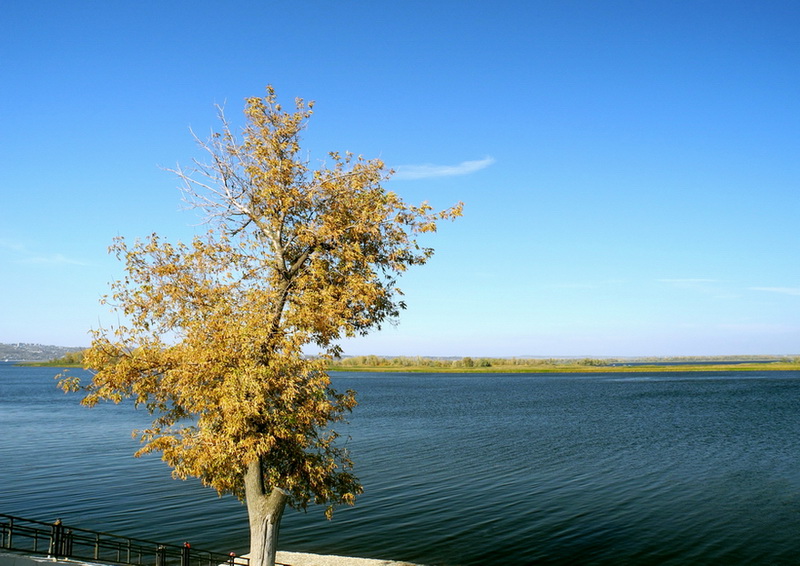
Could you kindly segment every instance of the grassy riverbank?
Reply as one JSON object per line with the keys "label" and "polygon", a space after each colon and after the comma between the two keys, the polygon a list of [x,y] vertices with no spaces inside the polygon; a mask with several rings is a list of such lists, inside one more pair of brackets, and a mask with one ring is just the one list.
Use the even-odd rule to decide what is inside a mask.
{"label": "grassy riverbank", "polygon": [[[620,359],[567,359],[495,358],[440,358],[406,357],[385,358],[374,356],[359,356],[338,360],[330,364],[328,369],[333,372],[347,371],[354,372],[465,373],[545,373],[648,372],[656,371],[665,372],[734,371],[773,371],[800,370],[800,358],[761,358],[747,359],[742,357],[720,358],[642,358]],[[19,365],[60,368],[78,368],[82,366],[73,359],[62,359],[43,362],[21,362]]]}
{"label": "grassy riverbank", "polygon": [[488,367],[468,368],[452,368],[421,366],[395,367],[371,366],[343,366],[335,364],[331,365],[329,369],[334,372],[342,371],[359,372],[381,372],[388,373],[392,372],[427,373],[593,373],[608,372],[629,373],[658,371],[663,372],[669,372],[752,371],[773,371],[800,370],[800,363],[755,363],[751,364],[679,365],[660,365],[656,364],[631,366],[583,366],[577,365],[535,366],[522,367],[513,365],[501,365]]}
{"label": "grassy riverbank", "polygon": [[37,361],[19,362],[17,365],[41,367],[68,368],[79,368],[83,367],[83,351],[73,351],[66,353],[63,357],[44,361]]}
{"label": "grassy riverbank", "polygon": [[13,364],[18,366],[41,367],[50,367],[58,369],[72,369],[76,368],[83,369],[83,363],[68,363],[60,362],[56,359],[51,361],[23,361]]}
{"label": "grassy riverbank", "polygon": [[769,359],[765,358],[746,359],[741,357],[721,358],[670,358],[602,359],[538,359],[520,358],[506,359],[486,358],[474,359],[470,358],[452,359],[426,358],[381,358],[374,356],[344,358],[328,366],[331,371],[390,372],[459,373],[569,373],[678,371],[687,372],[710,371],[767,371],[800,370],[800,359],[794,358]]}

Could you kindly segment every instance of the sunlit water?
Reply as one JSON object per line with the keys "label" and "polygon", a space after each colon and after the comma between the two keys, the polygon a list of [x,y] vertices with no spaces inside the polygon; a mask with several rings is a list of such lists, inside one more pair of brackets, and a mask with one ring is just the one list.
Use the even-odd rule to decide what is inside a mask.
{"label": "sunlit water", "polygon": [[[357,389],[360,402],[345,432],[365,490],[356,507],[337,510],[332,522],[326,522],[320,509],[284,514],[280,545],[282,549],[406,560],[428,564],[797,564],[800,559],[800,372],[714,373],[688,373],[524,375],[334,374],[335,387]],[[247,549],[247,518],[243,505],[229,497],[221,498],[194,482],[175,481],[158,458],[132,459],[136,444],[129,431],[147,424],[147,415],[122,406],[80,407],[76,395],[65,395],[55,388],[52,369],[0,365],[0,513],[50,521],[60,516],[65,524],[177,544],[190,540],[195,547],[224,552]]]}

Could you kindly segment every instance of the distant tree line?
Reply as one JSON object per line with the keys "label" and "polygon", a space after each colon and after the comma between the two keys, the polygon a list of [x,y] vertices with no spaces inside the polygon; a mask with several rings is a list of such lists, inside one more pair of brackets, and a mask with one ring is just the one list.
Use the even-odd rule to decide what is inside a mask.
{"label": "distant tree line", "polygon": [[471,357],[455,358],[436,358],[415,356],[409,357],[402,356],[389,358],[374,355],[345,357],[335,360],[333,366],[342,368],[357,367],[373,367],[377,368],[400,367],[460,368],[474,368],[520,366],[525,367],[566,365],[597,366],[604,366],[614,362],[616,360],[585,358],[581,359],[531,358],[488,358],[484,357],[476,358]]}
{"label": "distant tree line", "polygon": [[532,367],[594,367],[621,366],[631,364],[671,364],[680,363],[684,364],[717,362],[721,364],[728,363],[755,362],[769,363],[773,362],[792,363],[800,363],[800,357],[794,356],[777,357],[759,356],[690,356],[618,358],[510,358],[466,357],[459,358],[410,356],[384,357],[375,355],[342,357],[333,361],[331,365],[335,368],[443,368]]}
{"label": "distant tree line", "polygon": [[[633,363],[642,364],[651,363],[655,365],[667,363],[718,362],[767,362],[800,363],[800,356],[778,356],[774,357],[760,356],[683,356],[661,357],[611,358],[522,358],[466,357],[459,358],[445,357],[403,356],[385,357],[374,355],[348,356],[336,359],[330,364],[337,368],[355,368],[359,367],[382,368],[403,368],[418,367],[443,368],[528,367],[575,366],[593,367],[616,366]],[[48,360],[47,365],[66,365],[79,366],[83,365],[84,351],[71,351],[59,358]]]}
{"label": "distant tree line", "polygon": [[60,358],[49,360],[46,365],[51,366],[83,366],[84,350],[79,351],[74,351],[68,352]]}

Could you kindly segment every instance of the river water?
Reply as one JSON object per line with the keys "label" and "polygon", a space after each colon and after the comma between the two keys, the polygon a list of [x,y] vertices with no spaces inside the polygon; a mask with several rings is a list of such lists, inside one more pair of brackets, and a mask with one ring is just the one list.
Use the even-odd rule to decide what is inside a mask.
{"label": "river water", "polygon": [[[800,549],[800,372],[609,373],[593,374],[333,374],[334,387],[358,390],[360,403],[344,431],[365,490],[356,507],[339,509],[329,523],[318,509],[285,513],[279,546],[284,550],[404,560],[432,565],[523,564],[720,564],[798,564]],[[89,409],[77,405],[80,397],[55,389],[54,369],[0,365],[0,512],[48,522],[60,518],[68,525],[176,544],[189,540],[193,546],[223,552],[247,550],[247,518],[244,506],[230,497],[220,498],[194,481],[171,480],[168,469],[157,457],[131,458],[137,444],[129,432],[148,423],[147,415],[125,406],[104,405]]]}

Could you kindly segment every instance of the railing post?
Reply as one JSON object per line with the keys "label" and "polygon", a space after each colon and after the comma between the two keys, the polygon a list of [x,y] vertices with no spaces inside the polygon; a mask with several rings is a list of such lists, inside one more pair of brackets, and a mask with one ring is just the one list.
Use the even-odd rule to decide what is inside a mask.
{"label": "railing post", "polygon": [[156,566],[166,566],[166,547],[163,545],[159,545],[156,550]]}
{"label": "railing post", "polygon": [[8,531],[8,535],[4,539],[3,543],[5,548],[13,548],[13,544],[12,537],[13,539],[14,522],[14,518],[9,516]]}
{"label": "railing post", "polygon": [[100,545],[100,534],[96,532],[95,536],[94,557],[95,560],[99,559]]}
{"label": "railing post", "polygon": [[73,541],[73,529],[68,529],[64,538],[63,543],[62,553],[64,557],[68,557],[72,555]]}
{"label": "railing post", "polygon": [[60,518],[55,521],[52,527],[50,545],[48,552],[50,556],[57,558],[62,555],[63,547],[63,526]]}
{"label": "railing post", "polygon": [[183,546],[181,557],[181,566],[190,566],[190,542],[185,542]]}

